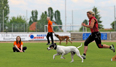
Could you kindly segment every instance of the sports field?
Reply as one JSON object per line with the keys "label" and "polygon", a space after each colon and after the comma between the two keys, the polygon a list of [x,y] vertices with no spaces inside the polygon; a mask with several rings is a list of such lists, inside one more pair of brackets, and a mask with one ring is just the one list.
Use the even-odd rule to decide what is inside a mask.
{"label": "sports field", "polygon": [[[82,63],[80,58],[76,55],[74,56],[74,60],[76,60],[72,63],[70,63],[71,59],[70,53],[64,56],[66,58],[64,59],[60,59],[60,56],[56,56],[55,60],[52,59],[54,53],[55,55],[56,51],[54,50],[52,50],[48,51],[47,48],[49,46],[45,44],[47,43],[24,43],[24,46],[27,46],[27,49],[25,53],[16,53],[18,52],[14,53],[12,50],[13,44],[11,43],[0,43],[0,67],[114,67],[116,66],[116,62],[115,61],[111,61],[111,59],[115,54],[116,56],[116,53],[112,53],[114,52],[108,49],[101,49],[97,48],[96,44],[94,42],[90,44],[89,43],[89,48],[87,53],[86,60],[85,59],[83,63]],[[71,45],[77,46],[77,47],[82,43],[80,42],[75,42]],[[104,42],[102,43],[108,44],[112,44],[116,45],[116,43],[114,42]],[[79,49],[82,56],[83,51],[83,47],[85,47],[83,46],[80,48]],[[70,43],[67,45],[65,46],[70,46],[71,44]],[[63,46],[64,45],[66,43],[62,43]],[[116,46],[115,47],[116,49]]]}

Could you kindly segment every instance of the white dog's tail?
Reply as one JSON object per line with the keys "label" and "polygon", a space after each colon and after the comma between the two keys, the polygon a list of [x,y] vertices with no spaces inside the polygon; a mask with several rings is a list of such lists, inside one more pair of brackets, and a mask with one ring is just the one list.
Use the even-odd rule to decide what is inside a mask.
{"label": "white dog's tail", "polygon": [[78,48],[82,47],[82,42],[81,45],[76,48]]}

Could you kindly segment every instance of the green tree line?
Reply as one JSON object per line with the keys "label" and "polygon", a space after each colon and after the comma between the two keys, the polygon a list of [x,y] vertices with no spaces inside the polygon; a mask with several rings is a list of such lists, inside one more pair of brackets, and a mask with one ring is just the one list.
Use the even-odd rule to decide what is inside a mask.
{"label": "green tree line", "polygon": [[[28,23],[24,16],[14,16],[9,19],[9,16],[8,16],[10,12],[9,9],[9,7],[8,0],[0,0],[0,6],[1,4],[0,9],[0,27],[1,25],[0,29],[1,27],[0,31],[2,31],[3,33],[3,22],[4,20],[4,33],[5,31],[8,32],[13,32],[11,31],[16,32],[23,32],[28,31],[29,33],[30,29],[30,25],[34,23],[32,22],[37,22],[36,27],[36,31],[43,32],[44,32],[44,26],[47,25],[47,21],[46,18],[49,17],[51,18],[51,21],[53,21],[57,23],[58,25],[62,25],[62,22],[60,18],[60,12],[61,11],[57,10],[54,12],[51,6],[50,8],[49,6],[48,11],[43,12],[40,17],[40,19],[38,19],[38,11],[36,10],[32,10],[31,12],[31,16],[29,21]],[[58,29],[62,27],[54,27],[55,30],[58,31],[60,30]],[[55,20],[52,19],[55,18]]]}
{"label": "green tree line", "polygon": [[[10,8],[8,2],[8,0],[0,0],[0,6],[1,4],[0,9],[0,21],[1,27],[0,31],[3,31],[3,27],[5,32],[6,31],[11,32],[11,31],[18,32],[28,31],[28,32],[30,31],[29,27],[32,23],[33,25],[33,22],[37,22],[36,27],[36,31],[43,32],[44,32],[44,25],[47,25],[47,21],[46,18],[49,17],[51,18],[51,21],[53,21],[58,25],[62,25],[61,15],[59,10],[53,11],[52,7],[50,7],[49,6],[48,11],[46,11],[42,12],[41,17],[40,15],[40,19],[38,19],[38,11],[36,10],[32,10],[31,12],[31,16],[28,23],[27,20],[26,21],[25,17],[21,16],[18,16],[14,17],[14,16],[9,19],[9,16],[8,16],[10,12],[9,10]],[[93,7],[92,11],[95,13],[95,16],[98,21],[99,27],[99,29],[103,29],[103,25],[101,23],[103,22],[99,19],[101,19],[101,17],[97,8],[98,7]],[[62,26],[54,26],[54,30],[57,31],[62,31]],[[112,29],[115,29],[116,31],[116,21],[114,21],[111,23]],[[88,20],[86,19],[82,22],[86,22],[84,23],[88,24]],[[81,32],[83,29],[83,27],[81,27],[80,30]],[[4,28],[3,25],[3,20],[4,22]]]}

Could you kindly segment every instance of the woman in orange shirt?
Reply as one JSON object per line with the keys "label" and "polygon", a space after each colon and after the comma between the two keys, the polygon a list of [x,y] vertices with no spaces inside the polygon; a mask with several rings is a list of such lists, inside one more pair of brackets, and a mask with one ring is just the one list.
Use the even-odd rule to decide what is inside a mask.
{"label": "woman in orange shirt", "polygon": [[13,45],[14,45],[13,50],[13,52],[26,52],[24,51],[28,48],[27,47],[23,47],[23,41],[22,43],[21,38],[22,37],[18,36],[17,35],[16,40]]}

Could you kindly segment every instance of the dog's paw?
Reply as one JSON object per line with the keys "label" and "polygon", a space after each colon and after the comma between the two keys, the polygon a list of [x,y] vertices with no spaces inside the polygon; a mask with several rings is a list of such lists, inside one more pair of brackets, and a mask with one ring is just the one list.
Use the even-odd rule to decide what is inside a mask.
{"label": "dog's paw", "polygon": [[82,62],[83,64],[83,61]]}
{"label": "dog's paw", "polygon": [[61,59],[65,59],[65,57],[61,57]]}
{"label": "dog's paw", "polygon": [[55,59],[55,57],[52,58]]}
{"label": "dog's paw", "polygon": [[54,59],[55,59],[54,55],[53,58]]}
{"label": "dog's paw", "polygon": [[74,62],[74,61],[73,59],[70,63]]}

